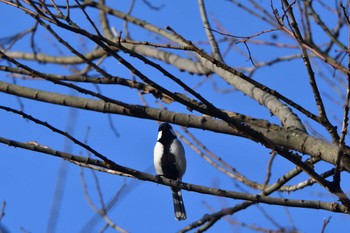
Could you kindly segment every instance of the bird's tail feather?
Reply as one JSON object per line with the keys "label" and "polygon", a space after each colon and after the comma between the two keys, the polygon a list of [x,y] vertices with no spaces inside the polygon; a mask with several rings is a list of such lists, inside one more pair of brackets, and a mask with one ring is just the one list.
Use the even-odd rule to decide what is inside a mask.
{"label": "bird's tail feather", "polygon": [[184,220],[187,218],[185,209],[183,201],[182,194],[180,188],[179,190],[175,189],[172,189],[173,202],[174,206],[175,218],[178,220]]}

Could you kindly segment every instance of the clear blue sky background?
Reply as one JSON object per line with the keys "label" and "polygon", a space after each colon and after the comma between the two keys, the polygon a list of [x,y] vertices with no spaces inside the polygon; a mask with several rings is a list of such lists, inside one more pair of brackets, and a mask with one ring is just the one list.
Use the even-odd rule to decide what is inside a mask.
{"label": "clear blue sky background", "polygon": [[[58,178],[63,175],[59,169],[64,166],[65,180],[63,197],[57,222],[56,232],[80,232],[90,219],[95,215],[84,198],[81,177],[81,171],[79,167],[50,156],[12,148],[5,145],[0,145],[0,201],[6,201],[6,214],[2,222],[10,232],[20,232],[22,228],[30,232],[43,232],[47,230],[48,221]],[[88,141],[90,146],[122,165],[153,173],[153,147],[156,139],[158,126],[156,122],[121,116],[111,116],[120,136],[116,138],[109,126],[107,115],[87,111],[70,109],[22,99],[25,112],[50,123],[59,128],[67,130],[68,124],[74,124],[73,136],[83,141],[89,128]],[[243,202],[183,191],[188,217],[187,221],[179,222],[174,220],[170,191],[167,187],[102,173],[98,173],[100,183],[104,199],[109,200],[126,183],[126,188],[108,216],[122,227],[131,232],[174,232],[200,218],[206,213]],[[214,225],[208,232],[252,232],[246,229],[229,224],[229,219],[265,227],[276,229],[263,215],[259,208],[266,210],[276,222],[289,229],[295,224],[300,232],[320,232],[324,218],[332,217],[326,232],[348,232],[344,229],[350,229],[350,222],[348,216],[322,211],[276,207],[260,205],[251,207],[225,219]],[[207,147],[239,169],[250,178],[260,182],[264,180],[269,151],[257,144],[245,139],[198,130],[191,130]],[[170,26],[187,38],[194,41],[206,41],[196,1],[167,1],[161,11],[152,11],[138,0],[133,14],[160,27]],[[312,111],[316,109],[302,62],[280,63],[277,69],[264,68],[253,77],[284,94]],[[0,120],[1,136],[20,141],[35,141],[52,148],[77,154],[86,155],[85,151],[46,129],[12,114],[0,110]],[[243,36],[250,35],[271,27],[259,23],[253,18],[239,11],[227,1],[207,1],[209,19],[219,20],[231,33]],[[190,183],[215,187],[237,191],[243,191],[236,183],[216,170],[185,145],[187,154],[188,166],[184,181]],[[209,81],[199,89],[209,100],[223,108],[276,122],[266,110],[239,92],[234,92],[224,96],[212,90]],[[31,26],[29,17],[1,3],[0,12],[1,37],[11,35]],[[285,197],[337,201],[324,190],[316,185],[300,193],[280,194]],[[127,88],[105,87],[103,93],[130,103],[140,101],[136,93]],[[66,89],[39,81],[28,81],[16,80],[20,84],[76,95]],[[275,49],[252,45],[251,51],[257,60],[276,57]],[[38,39],[43,52],[50,54],[57,53],[48,34],[43,30]],[[273,171],[273,180],[294,167],[277,157]],[[129,78],[131,74],[114,61],[104,64],[113,74]],[[85,168],[84,172],[90,194],[95,204],[99,204],[91,172]],[[165,83],[169,88],[173,85],[160,74],[144,67],[139,61],[135,63],[154,80]],[[18,100],[13,96],[0,93],[0,104],[19,109]],[[174,74],[189,84],[195,85],[201,78],[171,69]],[[250,62],[236,55],[225,58],[228,63],[237,66],[251,66]],[[149,39],[150,34],[132,26],[131,32],[134,39],[141,40]],[[341,106],[336,106],[326,101],[328,110],[333,114],[341,117]],[[124,11],[128,9],[127,1],[114,1],[115,6]],[[104,223],[100,219],[89,232],[97,232]],[[111,21],[118,31],[122,28],[120,22]],[[12,80],[1,72],[0,79],[8,82]],[[187,112],[183,107],[175,105],[172,109]],[[23,43],[18,45],[18,49],[28,48],[28,44]],[[218,81],[218,85],[223,88],[230,88],[223,82]],[[328,87],[320,80],[321,88],[326,92]],[[150,105],[154,105],[150,96],[145,96]],[[307,178],[304,174],[292,184]],[[73,39],[79,45],[81,38],[77,36]],[[344,184],[348,184],[348,175],[344,175]],[[151,1],[155,5],[161,5],[161,1]],[[244,50],[244,46],[240,43],[237,48]],[[326,167],[319,167],[319,171],[324,171]],[[134,60],[124,55],[130,62]],[[98,20],[96,13],[92,18]],[[244,188],[251,193],[257,192]],[[52,66],[51,72],[57,72]],[[287,38],[280,37],[281,42]],[[91,49],[91,43],[86,44]],[[181,133],[180,128],[174,127]]]}

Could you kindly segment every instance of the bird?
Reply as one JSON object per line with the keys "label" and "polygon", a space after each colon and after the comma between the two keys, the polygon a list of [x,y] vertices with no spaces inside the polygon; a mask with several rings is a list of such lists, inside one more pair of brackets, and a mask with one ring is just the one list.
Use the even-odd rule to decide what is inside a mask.
{"label": "bird", "polygon": [[[172,180],[181,181],[184,174],[186,170],[186,161],[184,148],[182,144],[176,135],[174,131],[169,123],[161,123],[158,129],[158,134],[157,141],[154,147],[154,165],[156,172],[157,176],[162,176]],[[175,216],[176,220],[184,220],[187,218],[183,200],[182,195],[181,189],[171,187],[174,209]]]}

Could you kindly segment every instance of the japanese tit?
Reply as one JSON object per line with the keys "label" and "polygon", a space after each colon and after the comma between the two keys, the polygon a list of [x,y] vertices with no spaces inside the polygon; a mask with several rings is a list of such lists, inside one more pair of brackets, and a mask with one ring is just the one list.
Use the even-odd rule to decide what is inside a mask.
{"label": "japanese tit", "polygon": [[[177,138],[175,133],[172,128],[170,124],[166,123],[162,123],[159,127],[158,132],[158,136],[157,141],[154,148],[154,164],[157,175],[166,177],[166,178],[174,180],[181,181],[186,169],[186,161],[184,149],[182,144]],[[182,196],[181,189],[177,188],[171,188],[173,200],[175,216],[176,220],[186,220],[186,213],[184,205]]]}

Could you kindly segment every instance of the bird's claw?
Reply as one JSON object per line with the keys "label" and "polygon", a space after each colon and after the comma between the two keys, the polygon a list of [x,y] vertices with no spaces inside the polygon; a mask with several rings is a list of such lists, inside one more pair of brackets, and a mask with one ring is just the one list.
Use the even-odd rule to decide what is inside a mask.
{"label": "bird's claw", "polygon": [[157,174],[155,177],[155,180],[159,183],[162,179],[161,180],[161,175]]}

